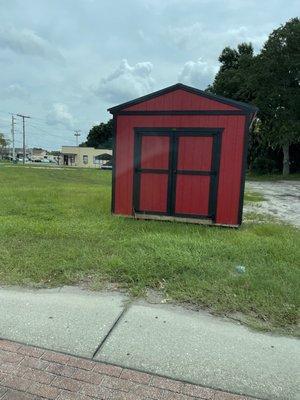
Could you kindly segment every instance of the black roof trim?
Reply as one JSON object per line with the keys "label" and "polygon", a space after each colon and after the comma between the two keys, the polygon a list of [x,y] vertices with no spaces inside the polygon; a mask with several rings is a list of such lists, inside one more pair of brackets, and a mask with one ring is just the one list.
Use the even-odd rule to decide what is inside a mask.
{"label": "black roof trim", "polygon": [[257,112],[258,110],[255,106],[242,102],[230,99],[217,95],[207,92],[185,85],[181,83],[178,83],[165,88],[135,99],[121,104],[110,108],[108,110],[111,114],[115,114],[119,111],[123,109],[134,105],[151,99],[165,94],[176,90],[181,89],[200,96],[225,104],[235,107],[243,111],[247,114]]}

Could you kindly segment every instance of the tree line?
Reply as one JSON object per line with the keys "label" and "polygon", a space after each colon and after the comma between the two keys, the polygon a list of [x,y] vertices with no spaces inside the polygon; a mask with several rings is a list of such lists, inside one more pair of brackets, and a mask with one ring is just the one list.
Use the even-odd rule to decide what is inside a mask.
{"label": "tree line", "polygon": [[[254,104],[260,109],[250,132],[248,156],[248,164],[249,170],[260,173],[269,173],[281,170],[284,175],[300,170],[300,22],[299,18],[294,18],[271,33],[259,53],[255,55],[252,43],[240,43],[237,48],[225,47],[219,57],[220,67],[212,84],[207,87],[206,91],[229,98]],[[87,141],[80,145],[102,148],[112,148],[112,120],[93,127],[88,134]]]}

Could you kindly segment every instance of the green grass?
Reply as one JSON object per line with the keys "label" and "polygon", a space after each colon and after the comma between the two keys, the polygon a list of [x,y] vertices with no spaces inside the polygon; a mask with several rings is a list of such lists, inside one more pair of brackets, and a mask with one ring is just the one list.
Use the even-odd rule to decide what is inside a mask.
{"label": "green grass", "polygon": [[283,176],[283,175],[279,173],[267,174],[259,174],[247,173],[247,178],[248,180],[259,181],[270,181],[289,180],[300,180],[300,173],[294,173],[290,174],[287,176]]}
{"label": "green grass", "polygon": [[[52,169],[15,166],[2,166],[0,170],[0,283],[7,284],[50,286],[88,282],[95,288],[99,288],[105,282],[114,282],[138,295],[143,294],[146,288],[161,289],[170,298],[207,307],[216,312],[223,313],[241,312],[248,316],[265,322],[270,327],[289,328],[296,323],[299,303],[299,279],[300,239],[299,230],[290,226],[271,223],[245,224],[239,229],[233,229],[154,221],[141,221],[110,216],[111,175],[109,171],[74,169]],[[235,273],[236,265],[245,265],[246,274]]]}
{"label": "green grass", "polygon": [[257,192],[247,191],[244,196],[244,201],[247,202],[260,202],[265,200],[264,196],[260,193]]}

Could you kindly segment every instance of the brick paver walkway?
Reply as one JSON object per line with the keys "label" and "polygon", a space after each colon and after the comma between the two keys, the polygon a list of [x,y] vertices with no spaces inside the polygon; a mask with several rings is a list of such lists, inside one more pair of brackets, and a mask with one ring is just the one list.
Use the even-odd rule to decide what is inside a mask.
{"label": "brick paver walkway", "polygon": [[95,399],[122,400],[194,400],[198,399],[215,400],[246,400],[246,397],[222,392],[178,381],[102,363],[20,344],[0,339],[0,400],[35,400],[42,399],[65,400],[90,400]]}

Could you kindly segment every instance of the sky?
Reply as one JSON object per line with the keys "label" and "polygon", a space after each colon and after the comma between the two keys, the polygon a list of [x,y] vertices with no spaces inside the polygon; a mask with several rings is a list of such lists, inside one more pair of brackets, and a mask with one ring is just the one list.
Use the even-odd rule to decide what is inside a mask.
{"label": "sky", "polygon": [[[11,112],[31,116],[26,121],[27,133],[26,146],[58,150],[63,145],[75,145],[74,130],[81,130],[80,141],[84,141],[91,127],[110,118],[107,108],[179,82],[203,89],[211,83],[218,68],[218,56],[225,46],[235,47],[240,42],[252,42],[257,53],[272,30],[299,14],[299,0],[93,0],[0,0],[0,131],[10,138]],[[16,145],[21,147],[21,119],[16,119]]]}

